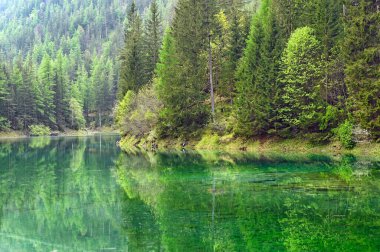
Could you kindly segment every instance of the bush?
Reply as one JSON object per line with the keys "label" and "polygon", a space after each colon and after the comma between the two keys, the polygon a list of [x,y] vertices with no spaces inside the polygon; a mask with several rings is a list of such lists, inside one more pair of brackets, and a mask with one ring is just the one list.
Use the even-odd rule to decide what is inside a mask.
{"label": "bush", "polygon": [[0,131],[8,131],[10,129],[10,125],[9,121],[5,118],[0,116]]}
{"label": "bush", "polygon": [[51,133],[51,129],[49,127],[42,125],[33,125],[29,127],[31,137],[32,136],[49,136]]}
{"label": "bush", "polygon": [[337,136],[339,140],[344,147],[348,149],[351,149],[355,147],[355,142],[353,136],[353,124],[348,120],[347,120],[337,128],[334,131],[334,132]]}
{"label": "bush", "polygon": [[117,107],[115,119],[118,126],[122,134],[122,135],[126,135],[133,136],[137,138],[141,138],[149,134],[156,126],[158,121],[159,111],[161,107],[161,103],[157,98],[152,87],[148,86],[141,89],[138,94],[133,93],[132,91],[128,91],[124,98]]}

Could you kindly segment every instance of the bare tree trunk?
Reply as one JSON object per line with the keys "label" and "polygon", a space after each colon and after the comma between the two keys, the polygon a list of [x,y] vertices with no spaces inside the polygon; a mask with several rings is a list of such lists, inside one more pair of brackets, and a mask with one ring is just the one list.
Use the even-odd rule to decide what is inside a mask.
{"label": "bare tree trunk", "polygon": [[212,56],[211,39],[211,35],[209,35],[209,77],[210,85],[211,101],[211,105],[212,119],[214,122],[215,110],[215,102],[214,93],[213,76],[213,65]]}
{"label": "bare tree trunk", "polygon": [[215,102],[214,93],[213,74],[213,67],[212,54],[211,35],[211,19],[210,14],[211,16],[211,9],[210,11],[211,6],[207,5],[207,9],[208,31],[208,38],[209,42],[208,49],[208,55],[209,75],[210,88],[211,102],[211,106],[212,120],[214,123],[215,111]]}

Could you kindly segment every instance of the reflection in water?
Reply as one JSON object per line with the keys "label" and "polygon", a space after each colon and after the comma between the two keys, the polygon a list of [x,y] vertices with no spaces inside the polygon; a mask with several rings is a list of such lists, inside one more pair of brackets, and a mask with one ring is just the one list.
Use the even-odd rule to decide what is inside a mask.
{"label": "reflection in water", "polygon": [[1,153],[0,158],[0,206],[2,210],[0,218],[0,251],[86,251],[117,247],[124,251],[127,247],[127,238],[123,229],[120,225],[123,219],[121,212],[123,201],[122,193],[112,178],[110,169],[113,165],[113,160],[120,154],[114,146],[116,141],[113,136],[107,143],[102,145],[102,155],[100,155],[99,142],[97,138],[59,138],[55,139],[37,138],[10,143],[4,143],[0,144]]}
{"label": "reflection in water", "polygon": [[143,230],[132,232],[138,236],[130,236],[130,249],[147,251],[153,248],[170,251],[380,251],[380,200],[378,196],[380,188],[379,163],[360,161],[348,156],[336,161],[320,156],[288,158],[274,157],[270,158],[251,155],[238,156],[214,153],[193,153],[187,154],[167,153],[158,154],[120,155],[116,170],[118,181],[130,199],[131,209],[140,209],[138,216],[133,210],[129,217],[128,222],[130,227],[139,222]]}
{"label": "reflection in water", "polygon": [[244,154],[232,155],[221,153],[139,153],[131,155],[120,153],[116,146],[117,136],[98,136],[86,138],[41,138],[0,143],[0,251],[228,251],[380,251],[380,170],[380,163],[368,161],[349,156],[336,160],[321,156],[277,157],[267,157]]}

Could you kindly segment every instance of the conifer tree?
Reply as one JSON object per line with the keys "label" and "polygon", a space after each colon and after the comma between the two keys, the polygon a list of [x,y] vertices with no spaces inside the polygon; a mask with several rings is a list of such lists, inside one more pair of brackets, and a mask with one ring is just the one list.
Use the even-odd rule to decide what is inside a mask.
{"label": "conifer tree", "polygon": [[147,79],[149,81],[152,79],[156,65],[159,59],[159,51],[161,47],[162,41],[162,22],[161,17],[156,0],[153,0],[150,6],[149,11],[148,18],[146,22],[145,28],[144,41],[146,53],[146,59],[145,64]]}
{"label": "conifer tree", "polygon": [[6,130],[10,127],[8,119],[9,114],[8,116],[9,97],[10,93],[8,87],[8,81],[5,70],[5,66],[1,66],[0,69],[0,109],[1,107],[0,114],[0,130]]}
{"label": "conifer tree", "polygon": [[57,125],[61,130],[66,125],[66,121],[68,121],[69,115],[69,102],[70,100],[68,94],[68,77],[66,76],[66,72],[64,68],[64,61],[65,59],[63,55],[62,51],[58,51],[57,58],[54,64],[53,72],[54,90],[54,94],[55,116]]}
{"label": "conifer tree", "polygon": [[37,110],[37,114],[39,121],[43,123],[47,126],[54,127],[56,126],[55,110],[54,97],[55,97],[53,77],[53,67],[49,55],[45,54],[38,70],[38,77],[39,83],[38,87],[39,91],[38,96]]}
{"label": "conifer tree", "polygon": [[144,64],[143,43],[142,22],[134,1],[133,1],[128,11],[127,23],[125,29],[125,44],[123,49],[121,53],[121,65],[119,81],[119,99],[123,98],[127,91],[130,90],[136,91],[140,89],[146,82],[146,77],[143,64]]}
{"label": "conifer tree", "polygon": [[345,66],[346,81],[349,94],[348,104],[357,122],[363,127],[370,130],[375,138],[380,138],[380,52],[380,17],[379,13],[380,5],[378,1],[370,0],[358,0],[353,5],[352,1],[346,1],[345,26],[345,36],[344,43],[346,59],[346,68]]}
{"label": "conifer tree", "polygon": [[207,60],[206,56],[208,47],[209,29],[207,22],[208,15],[205,11],[206,6],[204,2],[192,0],[181,0],[178,3],[172,29],[173,39],[177,59],[180,64],[175,70],[178,76],[176,85],[178,89],[174,91],[171,99],[175,100],[176,104],[171,104],[177,113],[176,117],[176,122],[173,126],[178,129],[179,134],[187,134],[205,125],[209,118],[209,111],[204,103],[206,99],[209,88],[207,74]]}
{"label": "conifer tree", "polygon": [[257,15],[255,15],[252,21],[251,29],[246,48],[237,71],[237,93],[235,103],[235,108],[237,116],[237,124],[235,129],[237,133],[248,136],[265,134],[270,128],[270,124],[273,111],[276,106],[273,102],[276,94],[276,83],[277,75],[276,70],[281,49],[279,48],[276,36],[276,28],[271,6],[271,0],[264,0]]}

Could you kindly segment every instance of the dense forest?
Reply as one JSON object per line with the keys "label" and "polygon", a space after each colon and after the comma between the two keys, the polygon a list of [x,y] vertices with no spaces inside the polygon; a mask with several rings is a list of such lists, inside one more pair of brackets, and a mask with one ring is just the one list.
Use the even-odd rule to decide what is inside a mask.
{"label": "dense forest", "polygon": [[207,133],[245,137],[271,137],[290,138],[298,135],[321,143],[336,137],[347,147],[352,147],[355,132],[375,140],[380,138],[380,0],[263,0],[259,1],[231,0],[156,0],[138,1],[118,0],[52,1],[18,0],[14,1],[0,1],[0,48],[1,52],[0,87],[0,130],[14,129],[27,131],[33,125],[44,125],[55,130],[76,129],[114,124],[134,143],[144,139],[152,142],[160,138],[198,138]]}
{"label": "dense forest", "polygon": [[185,140],[208,132],[221,136],[229,134],[245,137],[275,137],[286,138],[301,136],[317,142],[325,142],[336,136],[348,149],[354,145],[353,135],[358,132],[368,138],[379,139],[380,135],[380,1],[376,0],[291,0],[262,0],[257,10],[251,13],[243,1],[206,0],[202,1],[180,0],[177,5],[173,19],[163,35],[163,43],[157,60],[158,39],[152,34],[159,36],[159,22],[155,22],[154,8],[150,9],[152,22],[146,30],[156,42],[152,41],[151,64],[144,64],[139,48],[140,26],[139,16],[130,7],[128,18],[129,27],[126,31],[126,41],[122,54],[119,89],[119,99],[123,97],[117,109],[116,121],[125,135],[134,140],[178,137]]}
{"label": "dense forest", "polygon": [[[112,112],[115,102],[118,81],[119,61],[119,53],[123,43],[123,34],[126,18],[126,10],[131,1],[127,0],[86,0],[82,1],[40,0],[18,0],[12,1],[0,0],[0,7],[0,131],[11,129],[27,131],[31,125],[44,125],[54,130],[77,129],[85,127],[98,127],[112,122]],[[163,0],[158,3],[162,15],[173,8],[174,2],[167,3]],[[142,16],[150,1],[138,1],[137,7]]]}

